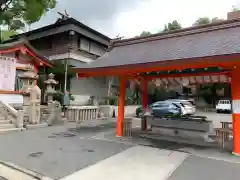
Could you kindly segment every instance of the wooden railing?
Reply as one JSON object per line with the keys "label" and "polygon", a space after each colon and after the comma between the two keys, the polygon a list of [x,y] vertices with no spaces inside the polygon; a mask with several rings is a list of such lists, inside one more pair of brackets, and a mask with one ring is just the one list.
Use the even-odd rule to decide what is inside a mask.
{"label": "wooden railing", "polygon": [[22,110],[17,110],[13,108],[13,107],[8,104],[1,101],[0,102],[0,113],[4,118],[4,120],[10,120],[12,124],[13,124],[18,128],[22,128],[23,126],[23,121],[24,111]]}
{"label": "wooden railing", "polygon": [[98,107],[96,106],[68,106],[66,110],[66,117],[68,121],[72,122],[81,123],[82,121],[96,119],[98,116]]}

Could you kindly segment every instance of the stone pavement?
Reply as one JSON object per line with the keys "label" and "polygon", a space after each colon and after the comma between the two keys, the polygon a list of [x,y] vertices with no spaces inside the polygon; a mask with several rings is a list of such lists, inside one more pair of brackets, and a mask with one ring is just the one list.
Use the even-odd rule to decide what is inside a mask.
{"label": "stone pavement", "polygon": [[239,180],[240,174],[239,167],[240,169],[240,163],[230,163],[225,161],[199,157],[185,153],[174,151],[165,150],[148,147],[136,146],[109,158],[70,175],[60,180],[70,180],[81,179],[93,180],[97,179],[102,180],[110,180],[114,179],[119,180],[131,180],[135,179],[142,180],[148,179],[149,180],[215,180],[227,180],[225,179],[234,180]]}
{"label": "stone pavement", "polygon": [[62,180],[74,180],[79,179],[94,180],[98,179],[99,180],[113,180],[111,179],[120,180],[131,180],[135,179],[140,180],[147,180],[145,179],[154,180],[163,180],[169,177],[169,176],[182,162],[188,155],[184,153],[165,150],[160,150],[155,148],[140,146],[136,146],[116,155],[109,158],[89,167],[88,167],[65,178]]}
{"label": "stone pavement", "polygon": [[56,179],[66,176],[78,170],[86,167],[125,150],[133,146],[120,143],[90,139],[86,138],[95,134],[95,133],[83,132],[79,135],[68,130],[69,127],[59,126],[30,130],[23,132],[17,132],[1,135],[0,136],[0,160],[13,163],[27,169],[30,169],[46,176]]}
{"label": "stone pavement", "polygon": [[240,176],[240,159],[230,155],[230,153],[219,151],[219,150],[162,141],[157,142],[144,140],[138,137],[120,139],[115,137],[115,125],[114,121],[109,120],[99,120],[83,123],[78,129],[74,123],[63,126],[57,126],[40,129],[35,129],[23,132],[18,132],[2,135],[0,135],[0,141],[1,145],[0,152],[0,160],[10,162],[54,179],[62,178],[62,180],[81,179],[101,178],[108,180],[107,177],[125,180],[144,177],[148,179],[169,180],[197,180],[202,176],[204,180],[221,179],[229,179],[234,180]]}
{"label": "stone pavement", "polygon": [[239,180],[240,174],[240,164],[238,163],[231,163],[224,161],[198,157],[199,156],[192,156],[194,155],[187,157],[184,161],[172,174],[168,180],[229,180]]}

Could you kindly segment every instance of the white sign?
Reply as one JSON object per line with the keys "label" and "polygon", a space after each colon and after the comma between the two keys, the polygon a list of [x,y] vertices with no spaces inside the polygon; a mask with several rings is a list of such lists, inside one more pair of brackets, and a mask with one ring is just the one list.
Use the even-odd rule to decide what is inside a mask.
{"label": "white sign", "polygon": [[15,84],[16,68],[16,59],[11,57],[0,56],[0,89],[3,90],[7,90],[14,91]]}
{"label": "white sign", "polygon": [[232,103],[232,113],[235,114],[240,114],[240,100],[233,100]]}

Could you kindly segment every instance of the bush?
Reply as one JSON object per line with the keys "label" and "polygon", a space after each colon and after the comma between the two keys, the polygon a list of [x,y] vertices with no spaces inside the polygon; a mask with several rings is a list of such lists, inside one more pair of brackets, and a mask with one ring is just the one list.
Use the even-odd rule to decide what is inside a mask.
{"label": "bush", "polygon": [[[53,99],[61,103],[62,106],[63,101],[64,93],[60,91],[56,91],[56,94],[54,94]],[[72,94],[69,94],[69,97],[70,101],[74,101],[75,99]]]}

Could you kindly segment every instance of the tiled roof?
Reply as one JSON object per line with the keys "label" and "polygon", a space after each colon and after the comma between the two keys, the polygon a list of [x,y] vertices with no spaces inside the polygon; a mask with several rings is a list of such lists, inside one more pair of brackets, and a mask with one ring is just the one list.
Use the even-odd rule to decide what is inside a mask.
{"label": "tiled roof", "polygon": [[0,51],[3,50],[5,50],[13,48],[18,48],[20,46],[24,46],[26,47],[31,51],[40,59],[43,61],[45,61],[47,64],[52,65],[52,64],[47,57],[46,57],[36,50],[28,41],[24,40],[20,40],[16,41],[9,43],[0,44]]}
{"label": "tiled roof", "polygon": [[112,46],[110,51],[106,53],[95,61],[85,66],[84,68],[94,68],[109,67],[126,65],[135,64],[141,64],[165,61],[204,57],[224,55],[233,54],[240,54],[240,19],[236,19],[238,20],[227,21],[220,23],[216,23],[209,25],[184,29],[177,32],[154,35],[149,37],[141,38],[135,38],[124,40],[117,41],[113,42]]}

